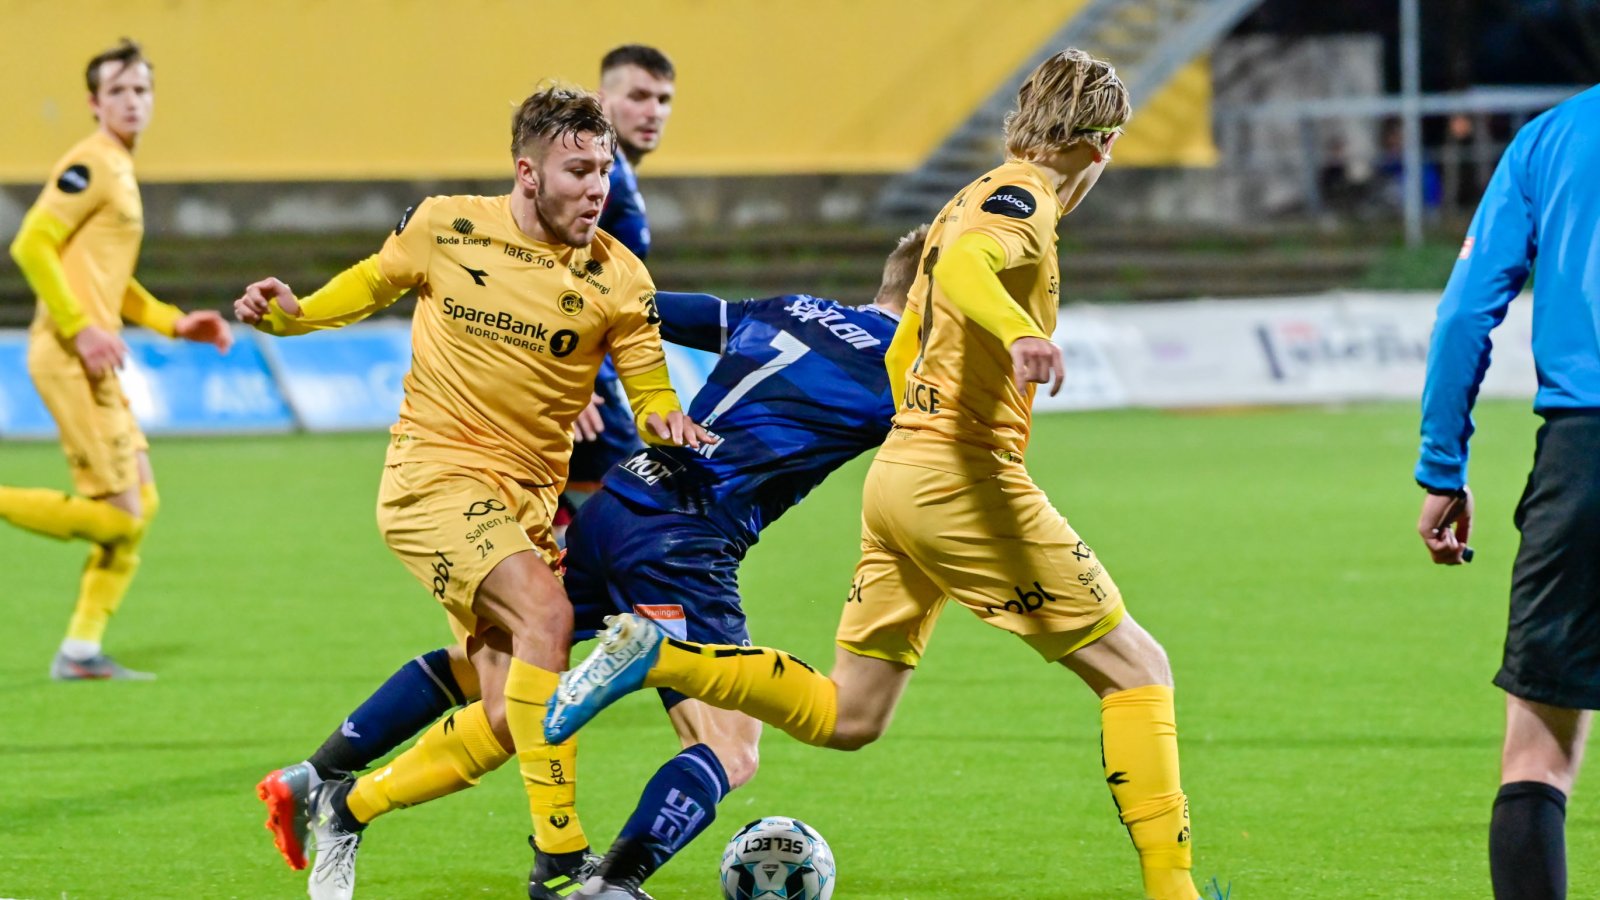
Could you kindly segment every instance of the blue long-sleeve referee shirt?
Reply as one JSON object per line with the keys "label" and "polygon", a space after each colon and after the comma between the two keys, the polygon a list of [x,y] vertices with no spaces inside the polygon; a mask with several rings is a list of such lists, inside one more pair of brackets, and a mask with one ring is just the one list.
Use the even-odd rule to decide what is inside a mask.
{"label": "blue long-sleeve referee shirt", "polygon": [[1422,441],[1414,478],[1424,486],[1441,490],[1460,489],[1466,482],[1468,442],[1474,428],[1470,413],[1490,360],[1490,331],[1500,323],[1538,261],[1533,296],[1533,351],[1539,382],[1534,404],[1536,412],[1600,408],[1600,87],[1593,88],[1555,107],[1522,127],[1503,155],[1473,219],[1459,257],[1440,302],[1430,345],[1422,404]]}

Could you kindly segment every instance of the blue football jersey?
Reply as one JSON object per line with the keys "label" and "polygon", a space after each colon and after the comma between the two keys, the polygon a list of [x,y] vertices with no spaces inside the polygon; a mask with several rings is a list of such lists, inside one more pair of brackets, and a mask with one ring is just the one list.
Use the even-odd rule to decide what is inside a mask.
{"label": "blue football jersey", "polygon": [[756,542],[760,531],[799,501],[831,472],[860,453],[881,445],[890,427],[895,407],[883,359],[898,320],[877,306],[853,307],[806,295],[787,295],[769,299],[730,303],[709,295],[657,292],[663,338],[676,343],[722,354],[690,408],[690,416],[718,437],[714,444],[700,449],[648,447],[609,471],[604,487],[623,498],[654,509],[706,515],[745,547]]}
{"label": "blue football jersey", "polygon": [[598,227],[615,237],[641,260],[647,259],[651,238],[643,197],[640,192],[635,171],[619,147],[609,177],[609,193],[598,222]]}

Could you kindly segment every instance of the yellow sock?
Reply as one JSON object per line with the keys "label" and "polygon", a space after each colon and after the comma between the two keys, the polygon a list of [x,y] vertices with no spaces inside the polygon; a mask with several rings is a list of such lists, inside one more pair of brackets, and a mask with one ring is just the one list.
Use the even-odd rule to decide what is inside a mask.
{"label": "yellow sock", "polygon": [[385,813],[435,799],[476,785],[483,775],[505,763],[511,756],[495,738],[481,702],[475,702],[434,724],[413,745],[382,769],[360,777],[346,799],[350,811],[359,821],[366,823]]}
{"label": "yellow sock", "polygon": [[0,518],[20,527],[57,539],[79,538],[103,545],[125,540],[139,528],[140,520],[110,503],[48,489],[0,487]]}
{"label": "yellow sock", "polygon": [[107,545],[97,545],[92,548],[80,580],[80,593],[65,636],[69,641],[100,645],[110,618],[119,607],[138,568],[140,560],[134,541]]}
{"label": "yellow sock", "polygon": [[576,739],[570,739],[559,745],[546,744],[543,735],[543,720],[548,700],[558,685],[559,675],[513,658],[505,689],[507,719],[516,747],[519,765],[529,800],[537,849],[552,854],[583,850],[590,846],[576,812]]}
{"label": "yellow sock", "polygon": [[[119,608],[141,563],[139,551],[150,523],[159,509],[159,496],[153,484],[143,484],[141,488],[142,516],[133,530],[124,539],[95,546],[91,551],[80,580],[80,592],[67,632],[67,639],[81,646],[100,644],[109,621]],[[125,512],[101,501],[88,501],[108,508],[125,517]]]}
{"label": "yellow sock", "polygon": [[1113,693],[1102,699],[1102,752],[1107,781],[1124,823],[1139,855],[1145,894],[1149,900],[1196,900],[1200,896],[1191,878],[1192,859],[1188,801],[1180,786],[1173,689],[1165,686],[1148,686]]}
{"label": "yellow sock", "polygon": [[737,710],[774,726],[809,745],[825,746],[835,730],[837,719],[837,686],[827,677],[789,653],[769,648],[695,644],[669,639],[662,642],[659,660],[646,677],[645,684],[651,687],[669,687],[719,708]]}

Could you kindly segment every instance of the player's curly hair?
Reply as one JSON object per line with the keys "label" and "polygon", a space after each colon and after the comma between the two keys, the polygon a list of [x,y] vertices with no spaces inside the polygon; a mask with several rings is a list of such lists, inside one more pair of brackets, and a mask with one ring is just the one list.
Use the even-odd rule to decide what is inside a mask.
{"label": "player's curly hair", "polygon": [[513,117],[511,147],[513,158],[532,155],[535,151],[534,142],[552,143],[568,136],[581,141],[584,136],[591,136],[614,150],[616,135],[596,96],[578,87],[560,84],[552,84],[537,91],[522,102]]}
{"label": "player's curly hair", "polygon": [[102,82],[100,69],[105,62],[117,62],[122,64],[112,75],[118,74],[129,66],[138,63],[143,63],[153,72],[153,66],[143,55],[142,47],[130,38],[122,37],[116,45],[99,53],[89,60],[86,67],[85,77],[88,90],[91,95],[97,95]]}
{"label": "player's curly hair", "polygon": [[1069,48],[1048,58],[1032,72],[1019,91],[1017,109],[1007,116],[1004,127],[1007,153],[1013,157],[1024,158],[1063,151],[1086,139],[1104,142],[1109,134],[1120,129],[1132,115],[1129,93],[1108,62],[1093,57],[1081,50]]}

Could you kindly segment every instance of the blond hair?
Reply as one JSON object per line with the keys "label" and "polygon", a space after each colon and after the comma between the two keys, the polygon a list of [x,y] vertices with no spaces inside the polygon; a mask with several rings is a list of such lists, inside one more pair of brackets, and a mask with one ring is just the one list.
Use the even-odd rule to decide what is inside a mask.
{"label": "blond hair", "polygon": [[929,224],[923,224],[899,239],[886,261],[878,294],[879,298],[889,297],[902,305],[906,300],[906,295],[915,281],[929,228]]}
{"label": "blond hair", "polygon": [[1090,137],[1103,141],[1106,135],[1121,128],[1131,116],[1131,104],[1128,92],[1110,64],[1081,50],[1069,48],[1049,57],[1033,71],[1019,90],[1017,109],[1006,117],[1004,128],[1008,156],[1023,158],[1047,155],[1065,150]]}

